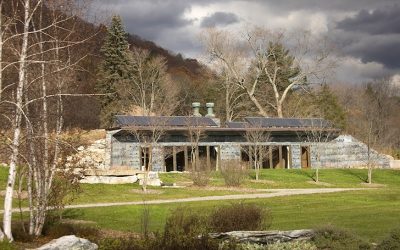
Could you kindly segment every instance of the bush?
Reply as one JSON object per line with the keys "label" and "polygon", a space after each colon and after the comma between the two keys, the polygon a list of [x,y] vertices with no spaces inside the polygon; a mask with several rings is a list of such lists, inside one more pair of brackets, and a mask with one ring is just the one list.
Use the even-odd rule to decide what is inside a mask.
{"label": "bush", "polygon": [[207,186],[210,180],[210,172],[205,170],[198,171],[194,171],[194,170],[190,172],[190,178],[195,186],[199,186],[202,187]]}
{"label": "bush", "polygon": [[247,177],[248,175],[248,170],[246,164],[244,164],[240,161],[236,160],[224,160],[226,161],[222,161],[221,168],[221,174],[225,182],[225,185],[228,186],[237,187],[241,185]]}
{"label": "bush", "polygon": [[383,239],[383,241],[379,244],[378,245],[376,249],[380,250],[393,249],[400,249],[400,228],[396,228],[389,234],[387,238]]}
{"label": "bush", "polygon": [[43,235],[47,236],[51,238],[58,238],[67,235],[74,235],[91,240],[95,240],[99,234],[99,230],[97,226],[78,223],[71,223],[59,222],[55,222],[55,223],[47,225],[43,230]]}
{"label": "bush", "polygon": [[346,230],[341,229],[331,226],[320,228],[315,230],[315,234],[312,238],[312,240],[318,249],[335,249],[341,250],[341,249],[345,250],[350,249],[370,249],[370,245],[359,238],[359,237],[352,233]]}
{"label": "bush", "polygon": [[291,242],[280,242],[269,245],[268,246],[266,249],[269,250],[317,250],[317,247],[313,244],[311,242],[305,241],[293,241]]}
{"label": "bush", "polygon": [[107,238],[103,239],[98,242],[99,250],[145,250],[158,249],[151,245],[157,240],[154,238],[135,238],[129,237],[131,238]]}
{"label": "bush", "polygon": [[265,208],[255,204],[233,203],[231,205],[218,207],[211,213],[209,218],[211,227],[213,231],[218,232],[238,231],[245,230],[249,231],[254,230],[264,230],[268,228],[271,224],[272,220],[272,216],[269,210]]}
{"label": "bush", "polygon": [[171,212],[171,217],[168,217],[165,225],[163,239],[161,245],[158,249],[166,249],[164,250],[173,249],[218,249],[218,243],[216,240],[210,239],[208,235],[209,231],[207,223],[207,219],[205,216],[198,213],[192,213],[189,209],[179,208]]}

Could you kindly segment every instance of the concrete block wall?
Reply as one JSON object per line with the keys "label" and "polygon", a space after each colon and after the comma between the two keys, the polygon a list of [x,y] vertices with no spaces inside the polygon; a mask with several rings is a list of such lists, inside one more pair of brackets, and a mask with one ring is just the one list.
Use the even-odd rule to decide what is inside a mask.
{"label": "concrete block wall", "polygon": [[140,165],[141,158],[139,145],[135,143],[125,142],[121,142],[113,138],[112,140],[111,161],[111,165],[110,169],[112,169],[114,165],[115,166],[123,166],[132,167],[132,169],[140,170],[141,168],[141,163]]}
{"label": "concrete block wall", "polygon": [[[351,136],[347,135],[342,135],[337,138],[331,142],[311,146],[311,167],[314,167],[318,165],[328,168],[342,168],[361,167],[365,167],[367,163],[367,159],[368,150],[367,145],[357,140]],[[371,149],[371,161],[376,167],[383,168],[390,168],[390,163],[393,158],[387,155],[381,154]],[[320,162],[318,162],[317,157],[318,151],[320,155]]]}
{"label": "concrete block wall", "polygon": [[159,172],[165,171],[165,163],[164,152],[162,147],[156,147],[152,148],[152,171]]}
{"label": "concrete block wall", "polygon": [[237,145],[234,145],[224,144],[220,146],[220,150],[221,150],[220,154],[221,161],[228,160],[240,160],[241,158],[241,146]]}
{"label": "concrete block wall", "polygon": [[300,169],[301,167],[301,146],[298,144],[293,144],[292,146],[291,144],[291,148],[292,166],[291,164],[290,168],[295,169]]}

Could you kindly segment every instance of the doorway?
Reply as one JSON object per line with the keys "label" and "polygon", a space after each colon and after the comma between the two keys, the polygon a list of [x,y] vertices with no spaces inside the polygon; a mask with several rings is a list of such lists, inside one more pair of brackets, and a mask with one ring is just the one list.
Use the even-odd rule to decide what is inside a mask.
{"label": "doorway", "polygon": [[308,146],[304,146],[302,147],[301,148],[301,168],[304,169],[310,168],[310,148]]}

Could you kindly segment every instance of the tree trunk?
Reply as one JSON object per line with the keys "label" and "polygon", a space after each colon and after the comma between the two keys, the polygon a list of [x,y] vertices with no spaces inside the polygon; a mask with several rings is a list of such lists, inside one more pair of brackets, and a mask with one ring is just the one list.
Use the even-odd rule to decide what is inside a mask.
{"label": "tree trunk", "polygon": [[24,7],[24,29],[23,31],[21,52],[19,60],[19,76],[17,88],[16,99],[16,108],[14,130],[13,141],[11,145],[12,151],[10,161],[10,165],[5,197],[4,206],[3,226],[4,232],[9,241],[13,241],[13,238],[11,230],[12,214],[12,198],[15,181],[17,164],[19,152],[19,144],[21,132],[22,109],[23,107],[23,91],[26,79],[26,68],[27,64],[26,60],[27,56],[29,28],[30,18],[29,12],[30,8],[30,0],[25,0]]}

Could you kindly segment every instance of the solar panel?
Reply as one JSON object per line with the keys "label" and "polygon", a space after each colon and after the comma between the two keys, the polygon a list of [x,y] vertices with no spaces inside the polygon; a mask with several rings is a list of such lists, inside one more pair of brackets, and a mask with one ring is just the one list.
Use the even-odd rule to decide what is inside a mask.
{"label": "solar panel", "polygon": [[323,119],[319,118],[275,118],[253,117],[246,117],[245,120],[253,127],[263,127],[267,128],[272,127],[283,127],[287,128],[306,127],[314,127],[323,128],[332,127],[332,125],[327,121]]}
{"label": "solar panel", "polygon": [[197,126],[216,127],[218,126],[211,118],[207,117],[196,117],[174,116],[137,116],[119,115],[115,115],[114,120],[114,127],[135,126],[157,126],[178,127]]}
{"label": "solar panel", "polygon": [[246,128],[250,127],[250,124],[246,122],[227,122],[225,123],[228,128]]}

